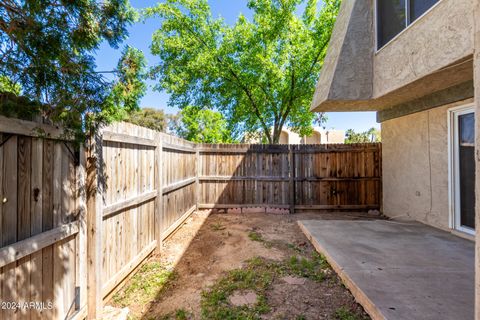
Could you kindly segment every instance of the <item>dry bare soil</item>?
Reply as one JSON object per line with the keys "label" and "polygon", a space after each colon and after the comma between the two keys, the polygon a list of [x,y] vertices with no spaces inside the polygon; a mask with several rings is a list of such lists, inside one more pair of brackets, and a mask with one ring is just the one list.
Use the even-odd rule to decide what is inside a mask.
{"label": "dry bare soil", "polygon": [[[164,242],[163,254],[159,257],[152,257],[147,262],[109,302],[116,307],[129,307],[131,319],[318,319],[337,319],[344,320],[369,319],[361,306],[356,303],[351,293],[347,290],[322,256],[317,253],[297,225],[297,220],[308,219],[368,219],[368,215],[339,213],[282,215],[264,214],[210,214],[205,210],[193,214],[176,233]],[[232,297],[247,294],[256,294],[256,303],[238,306],[232,303]]]}

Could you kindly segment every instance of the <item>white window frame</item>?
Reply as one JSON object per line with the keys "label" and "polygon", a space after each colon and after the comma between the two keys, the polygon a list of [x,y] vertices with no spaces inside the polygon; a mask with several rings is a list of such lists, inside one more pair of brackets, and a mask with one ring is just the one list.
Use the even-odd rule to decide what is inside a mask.
{"label": "white window frame", "polygon": [[379,52],[384,48],[394,41],[410,28],[410,27],[414,25],[424,17],[431,11],[440,4],[444,0],[440,0],[426,11],[420,16],[415,20],[413,22],[409,22],[410,18],[410,0],[405,0],[405,8],[406,12],[405,16],[406,22],[405,20],[406,27],[396,35],[390,40],[381,47],[379,49],[378,32],[378,11],[377,9],[379,0],[372,0],[374,5],[374,17],[375,21],[374,25],[375,41],[375,55]]}
{"label": "white window frame", "polygon": [[471,104],[465,105],[448,109],[448,156],[449,154],[448,161],[449,177],[448,181],[449,197],[449,227],[454,230],[462,232],[471,235],[475,235],[475,229],[474,229],[461,225],[460,214],[460,204],[459,197],[460,199],[459,172],[459,164],[458,127],[458,116],[470,113],[475,113],[475,107]]}

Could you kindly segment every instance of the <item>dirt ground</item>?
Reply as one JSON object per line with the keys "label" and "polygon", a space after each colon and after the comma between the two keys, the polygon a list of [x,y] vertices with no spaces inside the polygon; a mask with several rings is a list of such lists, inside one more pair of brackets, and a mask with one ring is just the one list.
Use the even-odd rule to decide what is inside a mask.
{"label": "dirt ground", "polygon": [[[142,287],[142,285],[128,283],[113,300],[112,305],[121,307],[128,306],[131,319],[192,319],[211,318],[202,309],[202,292],[207,291],[231,270],[248,268],[248,261],[254,258],[279,266],[284,262],[303,258],[307,259],[315,253],[314,249],[297,225],[296,221],[306,219],[372,219],[368,214],[354,213],[334,213],[285,215],[263,214],[227,214],[198,211],[185,221],[182,227],[165,242],[163,256],[150,258],[149,263],[157,263],[174,276],[154,287],[153,297],[146,303],[134,298],[125,299],[125,290],[132,292],[131,287]],[[265,294],[268,311],[263,312],[258,318],[269,319],[369,319],[362,307],[355,302],[353,296],[342,284],[338,277],[327,264],[321,281],[306,276],[301,284],[288,284],[281,275],[274,276],[269,283]]]}

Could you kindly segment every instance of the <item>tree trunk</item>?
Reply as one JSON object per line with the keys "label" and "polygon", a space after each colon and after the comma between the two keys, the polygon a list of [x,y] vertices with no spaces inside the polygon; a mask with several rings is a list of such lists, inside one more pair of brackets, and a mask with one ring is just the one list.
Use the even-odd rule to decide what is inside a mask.
{"label": "tree trunk", "polygon": [[[270,132],[271,131],[264,131],[265,135],[265,136],[267,139],[269,144],[272,144],[273,142],[272,136]],[[260,143],[262,143],[261,141]]]}
{"label": "tree trunk", "polygon": [[272,144],[279,144],[279,142],[282,130],[281,129],[279,130],[274,130],[274,132],[272,140]]}

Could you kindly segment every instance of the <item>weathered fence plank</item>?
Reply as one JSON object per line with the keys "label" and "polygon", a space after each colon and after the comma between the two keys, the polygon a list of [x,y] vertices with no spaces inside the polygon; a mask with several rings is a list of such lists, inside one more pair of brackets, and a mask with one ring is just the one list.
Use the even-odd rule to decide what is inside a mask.
{"label": "weathered fence plank", "polygon": [[101,317],[102,309],[102,263],[102,238],[106,237],[102,233],[102,222],[103,202],[102,194],[104,178],[101,169],[103,167],[102,148],[102,138],[98,135],[91,138],[87,158],[87,178],[86,182],[87,196],[87,269],[87,279],[88,295],[87,306],[89,319],[97,319]]}

